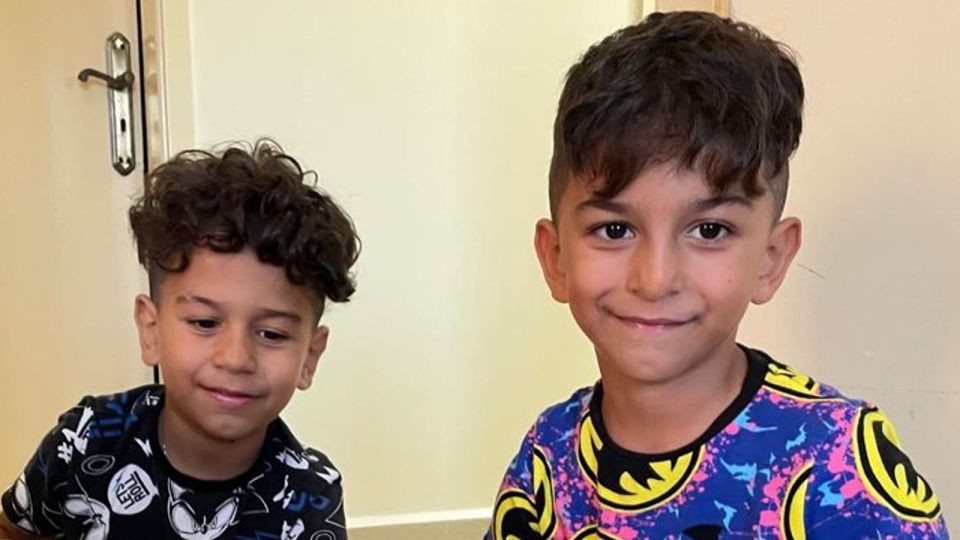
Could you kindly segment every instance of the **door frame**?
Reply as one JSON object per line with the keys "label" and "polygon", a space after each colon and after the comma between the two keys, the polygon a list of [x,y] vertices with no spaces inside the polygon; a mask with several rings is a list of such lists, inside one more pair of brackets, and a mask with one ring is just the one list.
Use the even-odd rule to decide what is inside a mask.
{"label": "door frame", "polygon": [[[143,149],[142,167],[145,176],[154,168],[180,151],[194,146],[194,123],[192,91],[192,71],[189,16],[189,3],[180,1],[148,0],[136,0],[138,39],[140,55],[140,102]],[[159,368],[153,367],[153,383],[160,383]]]}
{"label": "door frame", "polygon": [[141,56],[141,95],[143,116],[145,172],[168,159],[178,151],[193,147],[195,142],[192,85],[192,67],[190,37],[190,16],[189,3],[180,1],[158,0],[137,0],[139,37]]}

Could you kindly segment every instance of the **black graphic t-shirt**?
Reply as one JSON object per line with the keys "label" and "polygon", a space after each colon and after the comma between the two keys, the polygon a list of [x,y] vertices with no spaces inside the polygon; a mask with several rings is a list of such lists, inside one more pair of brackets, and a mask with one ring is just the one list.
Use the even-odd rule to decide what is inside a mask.
{"label": "black graphic t-shirt", "polygon": [[256,462],[245,474],[228,481],[202,481],[181,474],[172,467],[163,454],[156,432],[164,395],[163,386],[151,385],[108,396],[86,398],[61,416],[57,425],[50,431],[20,477],[2,496],[2,508],[9,520],[28,533],[92,540],[121,539],[164,539],[209,540],[227,538],[238,540],[346,540],[340,474],[321,452],[302,447],[279,418],[268,427],[266,439]]}

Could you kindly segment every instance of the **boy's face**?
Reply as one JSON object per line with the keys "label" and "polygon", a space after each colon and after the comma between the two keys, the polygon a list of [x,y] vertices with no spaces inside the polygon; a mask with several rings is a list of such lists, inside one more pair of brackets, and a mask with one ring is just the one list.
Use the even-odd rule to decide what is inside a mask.
{"label": "boy's face", "polygon": [[166,388],[163,425],[194,437],[222,442],[260,437],[289,401],[295,388],[304,389],[309,387],[320,356],[327,344],[327,327],[316,327],[314,310],[308,290],[289,281],[282,268],[260,262],[250,249],[235,253],[216,253],[206,249],[195,249],[185,272],[167,274],[163,279],[157,304],[143,294],[137,298],[135,315],[139,330],[143,360],[148,365],[159,366]]}
{"label": "boy's face", "polygon": [[537,224],[535,244],[547,282],[555,299],[569,304],[574,318],[595,346],[602,373],[648,384],[675,381],[697,367],[723,355],[737,354],[736,330],[749,302],[763,303],[772,298],[801,242],[799,221],[793,217],[773,224],[774,203],[769,188],[762,197],[749,199],[738,189],[717,197],[698,171],[679,170],[671,163],[648,168],[612,200],[600,200],[586,182],[571,179],[560,201],[556,223],[543,219]]}

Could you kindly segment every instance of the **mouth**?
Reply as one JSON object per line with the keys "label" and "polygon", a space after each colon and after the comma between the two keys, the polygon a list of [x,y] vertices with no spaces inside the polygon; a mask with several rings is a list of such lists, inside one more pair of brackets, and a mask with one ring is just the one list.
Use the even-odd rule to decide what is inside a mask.
{"label": "mouth", "polygon": [[680,318],[674,317],[652,317],[630,316],[622,315],[611,312],[611,314],[618,320],[629,327],[641,331],[659,333],[665,333],[685,327],[696,321],[697,316]]}
{"label": "mouth", "polygon": [[201,385],[201,388],[208,393],[214,400],[223,405],[230,407],[237,407],[245,405],[255,400],[258,396],[253,394],[237,390],[226,388]]}

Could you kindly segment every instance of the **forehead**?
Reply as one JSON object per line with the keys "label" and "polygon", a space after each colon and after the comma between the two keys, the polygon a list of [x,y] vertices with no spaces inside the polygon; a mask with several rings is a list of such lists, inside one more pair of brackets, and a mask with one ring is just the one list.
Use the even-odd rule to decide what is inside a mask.
{"label": "forehead", "polygon": [[174,301],[183,295],[200,296],[214,300],[224,305],[246,308],[287,309],[311,311],[313,302],[311,293],[307,287],[292,283],[283,268],[260,261],[250,248],[234,253],[220,253],[198,247],[190,254],[190,264],[181,272],[167,273],[161,278],[162,302]]}

